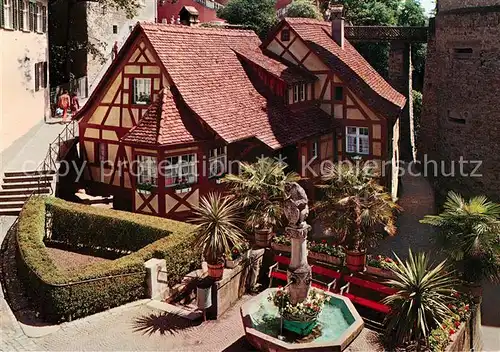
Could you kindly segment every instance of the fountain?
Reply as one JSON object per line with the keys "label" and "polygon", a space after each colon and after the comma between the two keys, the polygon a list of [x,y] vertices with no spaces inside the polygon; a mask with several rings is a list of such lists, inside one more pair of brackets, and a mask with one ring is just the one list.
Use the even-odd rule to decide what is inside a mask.
{"label": "fountain", "polygon": [[246,337],[253,346],[263,351],[289,351],[298,350],[302,351],[343,350],[358,336],[364,326],[364,322],[349,299],[333,293],[311,288],[312,272],[307,260],[307,235],[311,227],[305,222],[309,212],[307,196],[303,188],[297,183],[289,183],[286,188],[287,198],[284,205],[284,212],[288,222],[285,232],[291,238],[291,262],[287,272],[288,284],[283,288],[272,288],[264,291],[243,305],[241,311]]}

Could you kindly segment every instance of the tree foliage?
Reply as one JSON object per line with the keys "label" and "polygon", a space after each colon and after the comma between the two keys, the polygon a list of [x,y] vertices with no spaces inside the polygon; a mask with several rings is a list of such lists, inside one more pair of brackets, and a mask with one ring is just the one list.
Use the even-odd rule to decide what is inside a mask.
{"label": "tree foliage", "polygon": [[286,12],[286,17],[298,17],[305,18],[320,19],[323,17],[319,11],[318,7],[310,0],[294,0],[289,6]]}
{"label": "tree foliage", "polygon": [[438,227],[440,230],[436,238],[437,244],[456,264],[466,281],[480,283],[482,279],[487,279],[493,282],[500,282],[500,205],[489,201],[485,196],[474,197],[468,200],[454,192],[450,192],[444,206],[444,211],[438,215],[428,215],[421,222]]}
{"label": "tree foliage", "polygon": [[217,16],[225,20],[231,24],[241,25],[253,29],[261,38],[265,37],[270,28],[277,22],[274,0],[232,0],[224,7],[217,11]]}
{"label": "tree foliage", "polygon": [[368,163],[362,166],[344,163],[334,165],[323,177],[322,183],[317,186],[325,192],[324,199],[317,203],[316,210],[319,217],[325,225],[341,236],[340,243],[344,239],[348,250],[364,250],[373,245],[379,236],[379,231],[382,226],[388,234],[392,235],[396,234],[395,219],[395,212],[400,209],[391,197],[379,183],[372,173],[372,169]]}
{"label": "tree foliage", "polygon": [[240,166],[241,169],[239,175],[228,174],[223,180],[227,184],[245,213],[247,227],[254,229],[267,229],[272,228],[276,229],[281,223],[283,216],[283,202],[285,198],[285,184],[298,181],[301,178],[295,173],[285,173],[287,165],[269,158],[260,158],[254,164],[242,163]]}

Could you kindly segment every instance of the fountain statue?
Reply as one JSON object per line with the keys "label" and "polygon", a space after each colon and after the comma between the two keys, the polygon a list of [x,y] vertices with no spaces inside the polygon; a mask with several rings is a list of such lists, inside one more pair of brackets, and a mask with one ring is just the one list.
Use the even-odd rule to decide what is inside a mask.
{"label": "fountain statue", "polygon": [[307,195],[302,187],[298,183],[294,182],[286,185],[285,190],[287,195],[284,205],[284,213],[289,225],[285,228],[285,232],[291,240],[291,262],[288,271],[288,277],[290,300],[293,305],[303,302],[307,297],[309,292],[311,281],[311,268],[308,263],[307,259],[308,255],[307,248],[307,235],[311,228],[306,222],[309,212]]}
{"label": "fountain statue", "polygon": [[241,314],[247,339],[253,346],[262,351],[293,351],[299,349],[303,351],[314,351],[330,349],[341,351],[345,349],[361,331],[364,325],[361,318],[348,298],[321,289],[311,288],[312,270],[308,263],[307,236],[311,228],[306,221],[309,213],[308,200],[305,190],[296,182],[285,185],[286,198],[283,205],[284,214],[288,222],[285,231],[291,241],[291,258],[287,273],[288,284],[284,287],[269,288],[242,305]]}

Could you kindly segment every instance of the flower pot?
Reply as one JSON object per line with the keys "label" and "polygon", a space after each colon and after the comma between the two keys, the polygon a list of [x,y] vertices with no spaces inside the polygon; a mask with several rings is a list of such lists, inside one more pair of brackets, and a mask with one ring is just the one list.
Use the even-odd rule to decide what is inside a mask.
{"label": "flower pot", "polygon": [[309,251],[308,256],[308,258],[314,260],[332,264],[334,265],[341,266],[343,263],[343,259],[330,255],[324,253],[320,253]]}
{"label": "flower pot", "polygon": [[225,262],[225,267],[229,269],[233,269],[241,263],[243,259],[243,256],[241,256],[233,260],[230,260],[226,259]]}
{"label": "flower pot", "polygon": [[291,252],[291,246],[289,245],[280,244],[276,243],[271,243],[271,247],[274,251],[283,252]]}
{"label": "flower pot", "polygon": [[209,276],[216,281],[220,281],[222,279],[224,271],[224,262],[220,263],[214,264],[207,263],[208,269],[208,276]]}
{"label": "flower pot", "polygon": [[262,248],[265,248],[270,247],[272,238],[273,238],[274,234],[273,234],[271,229],[263,229],[259,230],[255,230],[255,241],[256,245]]}
{"label": "flower pot", "polygon": [[386,269],[375,267],[370,266],[366,266],[366,268],[365,273],[370,274],[376,276],[382,277],[390,279],[394,279],[396,277],[392,271]]}
{"label": "flower pot", "polygon": [[305,336],[309,335],[316,326],[317,324],[317,320],[307,322],[297,321],[292,321],[284,319],[283,320],[283,328],[287,330],[297,334],[300,336]]}
{"label": "flower pot", "polygon": [[361,272],[365,270],[366,258],[366,251],[351,251],[347,250],[346,253],[346,265],[348,269],[352,272]]}

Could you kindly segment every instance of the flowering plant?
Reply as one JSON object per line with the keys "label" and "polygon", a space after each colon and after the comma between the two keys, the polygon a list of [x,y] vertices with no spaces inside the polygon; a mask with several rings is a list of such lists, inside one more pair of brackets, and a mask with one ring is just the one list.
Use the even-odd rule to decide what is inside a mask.
{"label": "flowering plant", "polygon": [[392,258],[381,255],[376,255],[378,256],[370,256],[367,261],[367,265],[372,267],[384,269],[389,269],[391,265],[395,264],[395,262]]}
{"label": "flowering plant", "polygon": [[268,301],[272,302],[278,308],[285,319],[293,321],[298,321],[307,322],[316,319],[323,308],[325,303],[329,301],[330,297],[324,294],[319,290],[311,288],[305,301],[294,305],[291,304],[289,292],[280,287],[268,296]]}
{"label": "flowering plant", "polygon": [[238,246],[235,246],[232,248],[230,253],[226,254],[226,258],[230,260],[235,260],[239,258],[248,248],[248,244],[249,243],[245,242]]}
{"label": "flowering plant", "polygon": [[332,256],[336,257],[341,258],[341,259],[345,257],[345,254],[344,249],[340,246],[331,245],[325,240],[320,241],[322,242],[317,242],[313,241],[309,243],[308,244],[308,249],[313,252],[326,254]]}
{"label": "flowering plant", "polygon": [[459,329],[461,324],[467,321],[471,315],[470,307],[473,301],[469,295],[455,291],[451,295],[448,307],[452,313],[449,318],[444,321],[440,326],[431,331],[429,338],[429,344],[432,351],[444,351],[450,340],[451,336],[455,334]]}

